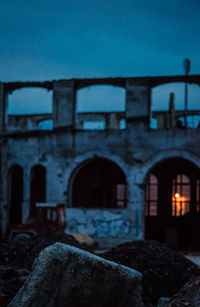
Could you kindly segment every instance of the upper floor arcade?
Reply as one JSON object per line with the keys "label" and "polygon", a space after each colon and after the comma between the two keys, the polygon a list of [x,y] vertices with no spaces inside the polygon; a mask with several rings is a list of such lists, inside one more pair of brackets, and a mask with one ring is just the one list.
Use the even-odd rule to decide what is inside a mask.
{"label": "upper floor arcade", "polygon": [[[158,108],[154,108],[154,90],[166,84],[183,84],[183,95],[182,100],[185,100],[184,93],[184,88],[192,85],[198,88],[200,97],[200,75],[188,75],[186,76],[137,77],[133,78],[113,78],[91,79],[77,79],[53,81],[41,82],[18,82],[0,83],[0,128],[1,134],[9,134],[14,132],[22,133],[26,131],[51,130],[58,131],[64,128],[70,130],[124,130],[132,128],[146,130],[153,129],[198,128],[200,120],[200,106],[196,101],[195,108],[185,107],[184,102],[182,108],[177,108],[176,101],[176,94],[172,93],[168,94],[168,106],[164,109],[162,108],[164,97],[160,94]],[[26,114],[19,114],[9,113],[9,102],[11,97],[21,89],[27,89],[29,88],[34,89],[38,88],[49,91],[51,100],[49,108],[41,114],[39,111]],[[45,101],[41,97],[41,102],[33,103],[35,108]],[[89,104],[96,107],[89,110],[83,107]],[[108,100],[113,107],[109,109],[106,105]],[[84,93],[90,88],[89,95],[84,97]],[[24,107],[28,105],[25,100]],[[189,102],[191,97],[186,97]],[[93,92],[94,87],[97,91]],[[101,106],[105,106],[104,110]]]}

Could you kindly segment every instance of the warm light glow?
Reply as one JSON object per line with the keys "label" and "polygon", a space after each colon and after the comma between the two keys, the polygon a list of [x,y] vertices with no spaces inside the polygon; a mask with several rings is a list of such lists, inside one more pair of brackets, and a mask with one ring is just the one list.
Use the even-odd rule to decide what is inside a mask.
{"label": "warm light glow", "polygon": [[187,201],[188,199],[186,197],[182,196],[178,193],[175,193],[173,198],[172,199],[172,216],[180,216],[184,215],[189,212],[189,207]]}

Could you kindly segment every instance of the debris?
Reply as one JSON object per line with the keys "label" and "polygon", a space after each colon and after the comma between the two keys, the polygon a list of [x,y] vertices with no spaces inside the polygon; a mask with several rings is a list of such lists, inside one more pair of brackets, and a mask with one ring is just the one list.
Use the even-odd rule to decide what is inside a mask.
{"label": "debris", "polygon": [[141,299],[141,289],[142,274],[132,269],[101,258],[95,255],[71,246],[59,243],[55,243],[42,251],[36,260],[33,265],[33,270],[29,278],[11,302],[8,307],[41,307],[45,306],[60,307],[71,306],[84,307],[88,306],[103,307],[108,307],[112,306],[119,307],[128,307],[132,306],[143,307],[144,305]]}
{"label": "debris", "polygon": [[32,265],[34,261],[41,251],[48,246],[56,242],[59,242],[75,246],[81,248],[87,249],[86,245],[78,243],[72,236],[61,233],[51,232],[47,232],[36,236],[29,239],[20,240],[9,244],[0,244],[0,306],[5,307],[15,295],[26,279],[30,273]]}
{"label": "debris", "polygon": [[187,306],[198,307],[200,306],[200,277],[199,277],[191,280],[187,283],[172,297],[171,301],[170,301],[172,306],[175,307]]}
{"label": "debris", "polygon": [[103,257],[134,269],[142,273],[143,275],[143,300],[146,305],[151,304],[156,306],[157,302],[160,297],[171,297],[187,282],[193,277],[200,275],[200,269],[194,264],[188,260],[179,252],[173,250],[164,244],[154,241],[148,240],[150,241],[136,241],[123,244],[101,255]]}

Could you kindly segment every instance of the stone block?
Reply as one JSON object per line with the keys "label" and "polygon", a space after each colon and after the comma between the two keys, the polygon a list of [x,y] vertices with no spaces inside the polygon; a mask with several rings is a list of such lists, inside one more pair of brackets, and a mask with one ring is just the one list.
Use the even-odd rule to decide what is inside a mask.
{"label": "stone block", "polygon": [[97,256],[71,246],[59,243],[55,243],[42,251],[34,263],[32,273],[23,286],[9,305],[9,307],[42,307],[46,306],[57,307],[84,307],[88,306],[103,307],[108,307],[112,306],[119,307],[144,306],[141,297],[141,285],[142,275],[138,272],[129,268],[104,259]]}

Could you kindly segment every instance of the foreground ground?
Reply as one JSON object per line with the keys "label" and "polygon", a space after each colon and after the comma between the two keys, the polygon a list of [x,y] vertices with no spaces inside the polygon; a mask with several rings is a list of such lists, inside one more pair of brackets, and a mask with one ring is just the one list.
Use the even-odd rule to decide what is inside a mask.
{"label": "foreground ground", "polygon": [[[182,253],[172,250],[167,246],[154,241],[141,241],[137,242],[131,242],[120,245],[105,253],[100,256],[105,258],[135,269],[143,274],[143,300],[146,306],[156,306],[157,302],[160,297],[171,297],[179,291],[183,287],[185,283],[199,276],[200,276],[200,269],[194,264],[183,256]],[[74,238],[68,235],[56,233],[46,233],[35,237],[29,240],[24,240],[7,245],[1,243],[0,250],[0,306],[6,306],[22,285],[30,273],[33,262],[41,250],[50,245],[56,242],[64,243],[88,250],[87,246],[77,242]],[[186,289],[184,293],[187,297],[192,292],[190,282],[190,290]],[[198,283],[196,280],[196,288],[199,288]]]}

